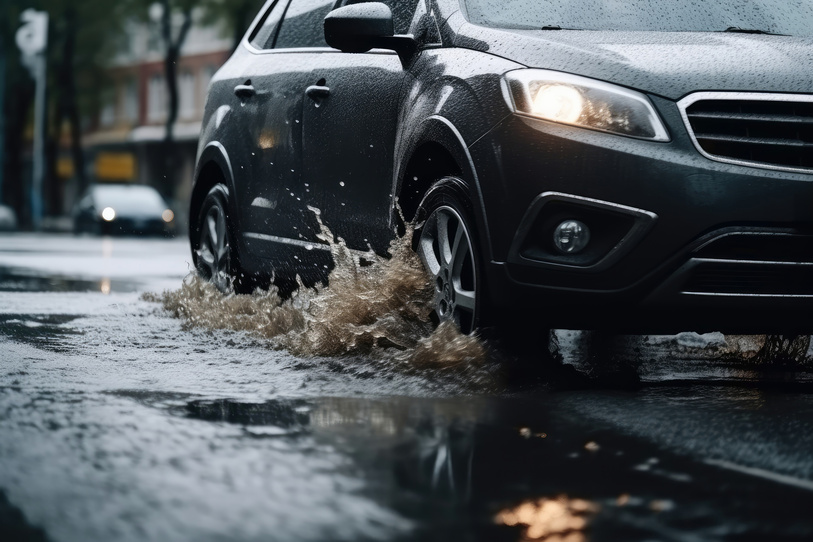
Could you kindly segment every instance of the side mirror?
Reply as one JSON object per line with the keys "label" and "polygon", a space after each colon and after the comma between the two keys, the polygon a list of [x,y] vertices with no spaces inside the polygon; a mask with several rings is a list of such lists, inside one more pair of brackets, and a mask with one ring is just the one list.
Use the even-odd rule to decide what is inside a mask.
{"label": "side mirror", "polygon": [[391,10],[387,5],[379,2],[365,2],[346,6],[332,11],[324,18],[324,29],[326,42],[331,46],[344,52],[359,53],[366,52],[375,47],[378,39],[394,36],[394,28]]}
{"label": "side mirror", "polygon": [[403,64],[407,65],[412,59],[417,51],[415,40],[410,36],[395,36],[392,13],[388,6],[380,2],[363,2],[342,7],[331,11],[324,19],[325,41],[332,47],[348,53],[361,53],[366,52],[373,48],[380,48],[393,50],[397,52]]}

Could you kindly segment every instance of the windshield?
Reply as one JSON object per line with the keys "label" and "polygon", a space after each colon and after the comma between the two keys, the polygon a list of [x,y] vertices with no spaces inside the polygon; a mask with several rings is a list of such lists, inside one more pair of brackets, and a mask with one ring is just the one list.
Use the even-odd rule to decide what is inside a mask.
{"label": "windshield", "polygon": [[464,0],[469,20],[476,24],[493,27],[527,29],[560,29],[680,32],[700,32],[758,30],[767,33],[800,36],[813,36],[813,0],[536,0]]}

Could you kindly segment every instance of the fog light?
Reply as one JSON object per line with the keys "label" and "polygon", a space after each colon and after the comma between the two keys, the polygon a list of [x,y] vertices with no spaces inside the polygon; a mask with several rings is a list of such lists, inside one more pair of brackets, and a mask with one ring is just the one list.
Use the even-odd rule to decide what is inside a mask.
{"label": "fog light", "polygon": [[554,242],[558,250],[563,253],[570,254],[577,253],[584,249],[590,240],[590,232],[588,227],[583,223],[577,220],[566,220],[557,227],[554,233]]}

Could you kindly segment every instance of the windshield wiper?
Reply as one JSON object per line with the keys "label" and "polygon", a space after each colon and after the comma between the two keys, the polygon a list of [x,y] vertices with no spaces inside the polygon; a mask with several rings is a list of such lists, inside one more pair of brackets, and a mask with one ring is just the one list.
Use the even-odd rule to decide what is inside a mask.
{"label": "windshield wiper", "polygon": [[541,30],[562,30],[562,28],[560,26],[556,25],[547,25],[540,28],[538,29]]}
{"label": "windshield wiper", "polygon": [[746,29],[734,26],[728,28],[723,32],[736,33],[750,34],[771,35],[784,35],[782,34],[778,34],[758,29]]}

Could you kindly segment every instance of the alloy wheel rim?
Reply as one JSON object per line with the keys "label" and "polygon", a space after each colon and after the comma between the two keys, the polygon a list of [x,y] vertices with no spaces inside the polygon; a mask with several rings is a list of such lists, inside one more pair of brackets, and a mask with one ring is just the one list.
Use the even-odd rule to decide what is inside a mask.
{"label": "alloy wheel rim", "polygon": [[203,264],[209,279],[218,289],[224,292],[231,288],[231,272],[230,249],[228,240],[225,215],[221,207],[214,204],[207,212],[202,221],[201,226],[200,246],[198,252],[199,261]]}
{"label": "alloy wheel rim", "polygon": [[435,210],[426,221],[422,229],[418,248],[419,254],[427,270],[431,275],[434,288],[434,305],[439,321],[454,321],[462,332],[467,334],[473,331],[476,313],[476,303],[477,277],[472,248],[471,236],[461,216],[452,207],[444,206]]}

